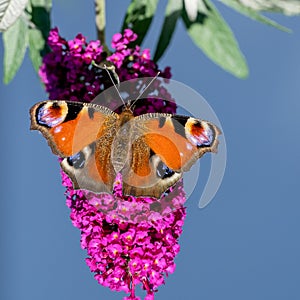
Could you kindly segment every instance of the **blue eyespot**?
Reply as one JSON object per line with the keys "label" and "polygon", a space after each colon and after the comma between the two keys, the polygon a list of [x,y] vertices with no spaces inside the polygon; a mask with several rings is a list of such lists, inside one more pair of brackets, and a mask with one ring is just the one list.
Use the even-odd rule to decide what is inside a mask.
{"label": "blue eyespot", "polygon": [[70,166],[72,166],[76,169],[82,169],[84,167],[85,163],[85,158],[84,154],[80,151],[74,155],[67,158],[67,161]]}
{"label": "blue eyespot", "polygon": [[170,177],[175,173],[172,169],[168,168],[162,161],[160,161],[157,167],[157,176],[163,179]]}

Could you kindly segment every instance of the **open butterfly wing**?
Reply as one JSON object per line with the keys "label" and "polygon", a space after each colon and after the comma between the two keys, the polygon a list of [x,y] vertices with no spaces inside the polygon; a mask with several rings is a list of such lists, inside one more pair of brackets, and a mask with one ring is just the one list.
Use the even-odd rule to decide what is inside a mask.
{"label": "open butterfly wing", "polygon": [[217,137],[220,132],[214,125],[208,122],[185,116],[180,116],[156,113],[142,115],[133,119],[131,127],[132,134],[131,139],[132,148],[131,155],[131,159],[128,165],[123,169],[122,173],[124,182],[123,187],[125,194],[149,196],[160,198],[161,194],[176,183],[182,176],[182,172],[189,170],[196,160],[202,156],[205,152],[216,151],[217,145]]}
{"label": "open butterfly wing", "polygon": [[93,104],[59,100],[47,101],[40,102],[33,106],[30,111],[31,119],[31,129],[41,131],[41,132],[47,140],[54,154],[64,157],[70,156],[75,154],[102,136],[109,126],[113,126],[119,118],[118,114],[117,114],[105,107]]}
{"label": "open butterfly wing", "polygon": [[115,175],[114,169],[111,162],[110,156],[110,152],[112,141],[115,135],[118,124],[119,116],[107,108],[94,104],[74,102],[59,100],[39,102],[32,107],[30,112],[31,118],[31,129],[39,130],[47,140],[54,154],[58,155],[64,159],[61,163],[62,168],[68,175],[74,184],[74,188],[90,190],[96,192],[111,191]]}

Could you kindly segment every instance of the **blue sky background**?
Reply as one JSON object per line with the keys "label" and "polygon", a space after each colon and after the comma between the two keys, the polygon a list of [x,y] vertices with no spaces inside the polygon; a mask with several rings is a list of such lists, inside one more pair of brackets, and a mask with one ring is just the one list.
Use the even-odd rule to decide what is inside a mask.
{"label": "blue sky background", "polygon": [[[241,16],[218,3],[219,8],[234,31],[250,67],[250,77],[242,81],[226,73],[207,59],[194,45],[185,32],[180,22],[171,46],[160,62],[161,67],[172,66],[173,79],[183,82],[202,94],[214,109],[220,120],[227,139],[228,160],[225,176],[221,187],[213,201],[203,210],[198,209],[198,194],[189,199],[184,231],[180,239],[181,251],[176,260],[177,270],[166,281],[166,285],[160,288],[155,299],[256,300],[300,300],[299,282],[300,278],[300,193],[300,19],[276,16],[276,20],[294,30],[293,34],[284,33],[270,27],[259,24]],[[29,132],[29,108],[36,102],[47,98],[27,57],[15,80],[8,86],[0,85],[1,97],[1,117],[0,182],[1,186],[0,217],[1,238],[0,273],[0,300],[78,300],[121,299],[123,295],[109,290],[97,284],[84,261],[87,253],[79,247],[80,232],[70,224],[68,209],[65,205],[64,190],[60,183],[59,166],[43,138],[36,132]],[[90,39],[95,39],[95,33],[93,1],[54,1],[52,24],[59,27],[62,35],[69,39],[81,32]],[[107,1],[107,40],[119,30],[128,1],[115,1]],[[163,4],[160,8],[152,26],[150,34],[143,46],[153,50],[162,21]],[[0,51],[3,58],[3,48],[1,42]]]}

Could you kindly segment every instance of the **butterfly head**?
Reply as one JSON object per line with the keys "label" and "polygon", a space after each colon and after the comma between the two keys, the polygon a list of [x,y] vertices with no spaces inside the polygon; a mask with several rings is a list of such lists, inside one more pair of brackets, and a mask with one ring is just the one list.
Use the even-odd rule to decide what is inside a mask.
{"label": "butterfly head", "polygon": [[127,102],[123,108],[122,112],[120,116],[121,124],[120,124],[121,126],[126,123],[133,118],[134,118],[132,107],[131,106],[129,101],[128,104]]}

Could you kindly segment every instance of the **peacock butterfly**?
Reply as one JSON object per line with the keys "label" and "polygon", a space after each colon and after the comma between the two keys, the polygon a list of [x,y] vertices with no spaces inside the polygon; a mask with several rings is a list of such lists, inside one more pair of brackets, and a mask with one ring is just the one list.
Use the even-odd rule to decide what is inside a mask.
{"label": "peacock butterfly", "polygon": [[161,113],[149,113],[134,117],[130,104],[126,104],[120,114],[114,112],[106,107],[97,104],[55,100],[49,100],[35,104],[30,111],[32,130],[39,130],[47,140],[54,154],[62,158],[61,165],[64,172],[71,178],[74,188],[87,190],[97,193],[106,192],[111,194],[116,175],[121,172],[123,183],[123,191],[124,195],[145,196],[159,198],[169,188],[174,185],[191,166],[206,152],[217,152],[218,137],[222,132],[212,123],[191,117]]}

